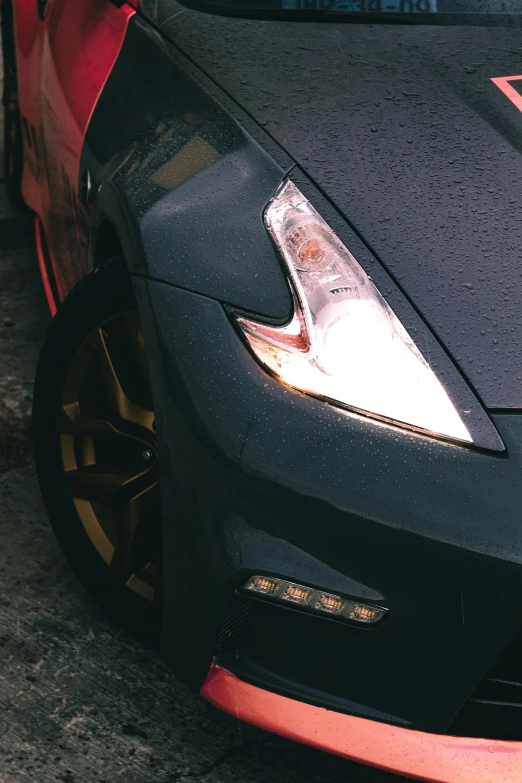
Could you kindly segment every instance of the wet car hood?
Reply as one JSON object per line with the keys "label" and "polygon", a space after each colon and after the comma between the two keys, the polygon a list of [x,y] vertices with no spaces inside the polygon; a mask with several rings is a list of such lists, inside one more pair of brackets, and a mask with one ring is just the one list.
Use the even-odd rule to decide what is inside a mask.
{"label": "wet car hood", "polygon": [[[422,314],[489,408],[522,408],[522,113],[490,79],[522,73],[522,48],[519,31],[496,28],[453,28],[286,23],[237,20],[184,11],[162,25],[161,30],[278,141],[361,235]],[[522,92],[522,81],[512,84]]]}

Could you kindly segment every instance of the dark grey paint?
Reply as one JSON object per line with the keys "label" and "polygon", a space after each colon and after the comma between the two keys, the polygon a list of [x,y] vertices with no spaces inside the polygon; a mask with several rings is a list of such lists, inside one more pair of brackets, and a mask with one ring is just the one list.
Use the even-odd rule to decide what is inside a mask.
{"label": "dark grey paint", "polygon": [[[245,311],[282,320],[289,316],[291,304],[285,275],[263,225],[263,209],[286,173],[251,137],[188,72],[175,49],[164,47],[162,40],[143,25],[133,22],[129,27],[125,46],[98,104],[87,135],[81,167],[92,169],[96,181],[103,182],[90,216],[95,225],[108,218],[118,229],[130,270],[209,296]],[[482,406],[410,303],[367,247],[333,207],[297,168],[291,176],[361,263],[393,307],[447,389],[468,428],[477,447],[502,451],[504,446]],[[156,73],[162,73],[165,80],[157,81]]]}
{"label": "dark grey paint", "polygon": [[[313,562],[314,583],[340,587],[342,574],[356,594],[362,590],[381,594],[391,613],[375,635],[350,629],[339,631],[334,648],[323,638],[327,666],[337,667],[336,694],[323,694],[323,704],[342,697],[359,704],[359,714],[373,715],[377,710],[427,730],[444,731],[464,699],[478,683],[518,629],[522,610],[518,588],[522,558],[519,511],[522,416],[495,417],[509,450],[509,457],[480,454],[348,415],[311,398],[286,389],[262,372],[230,325],[218,302],[156,282],[136,281],[152,357],[160,427],[162,468],[169,480],[163,483],[163,502],[171,521],[164,529],[168,558],[164,653],[177,671],[188,679],[204,675],[213,652],[225,608],[242,574],[265,568],[269,556],[273,573],[298,573],[300,562],[308,579]],[[239,527],[253,531],[230,542],[230,530]],[[292,680],[291,661],[280,663]],[[191,587],[191,602],[178,600]],[[323,632],[312,623],[309,633]]]}
{"label": "dark grey paint", "polygon": [[263,225],[262,212],[286,172],[223,110],[220,104],[178,65],[156,33],[133,19],[128,29],[124,48],[97,105],[89,127],[82,156],[82,170],[89,167],[97,183],[103,183],[89,217],[95,227],[106,219],[116,226],[123,242],[126,259],[132,272],[148,275],[215,298],[269,318],[284,320],[291,315],[291,299],[285,275]]}
{"label": "dark grey paint", "polygon": [[522,408],[522,280],[521,163],[522,115],[493,84],[490,77],[520,74],[521,48],[518,30],[474,28],[442,28],[330,25],[235,20],[187,11],[171,16],[181,9],[175,2],[160,2],[161,30],[224,89],[280,143],[350,221],[415,304],[464,371],[488,408]]}

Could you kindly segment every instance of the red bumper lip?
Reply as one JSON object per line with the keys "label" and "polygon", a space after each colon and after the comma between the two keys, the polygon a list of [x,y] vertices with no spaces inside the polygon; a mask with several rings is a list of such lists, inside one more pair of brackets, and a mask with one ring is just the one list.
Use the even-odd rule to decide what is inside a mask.
{"label": "red bumper lip", "polygon": [[438,735],[421,732],[344,714],[317,707],[270,692],[245,682],[213,663],[201,691],[201,695],[208,701],[224,711],[260,728],[330,753],[428,783],[522,783],[522,742],[514,742]]}

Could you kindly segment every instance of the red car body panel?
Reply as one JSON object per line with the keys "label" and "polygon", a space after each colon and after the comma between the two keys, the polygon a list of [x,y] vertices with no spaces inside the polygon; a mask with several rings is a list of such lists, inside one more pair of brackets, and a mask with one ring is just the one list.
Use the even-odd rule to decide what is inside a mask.
{"label": "red car body panel", "polygon": [[291,699],[260,688],[243,681],[219,666],[213,664],[201,690],[202,696],[212,704],[243,721],[284,737],[336,755],[429,783],[519,783],[522,779],[522,743],[438,735],[408,729],[336,712]]}
{"label": "red car body panel", "polygon": [[57,306],[53,289],[52,282],[49,277],[49,273],[47,267],[43,244],[42,229],[39,218],[36,215],[34,219],[35,233],[35,240],[37,256],[43,286],[50,312],[53,318],[56,312]]}
{"label": "red car body panel", "polygon": [[35,0],[14,0],[15,27],[20,104],[24,134],[24,171],[22,189],[25,201],[38,216],[47,241],[59,301],[89,269],[90,255],[85,224],[85,213],[78,197],[79,162],[87,127],[98,98],[117,58],[124,39],[129,18],[136,12],[128,4],[118,8],[107,0],[51,0],[45,18],[40,20]]}

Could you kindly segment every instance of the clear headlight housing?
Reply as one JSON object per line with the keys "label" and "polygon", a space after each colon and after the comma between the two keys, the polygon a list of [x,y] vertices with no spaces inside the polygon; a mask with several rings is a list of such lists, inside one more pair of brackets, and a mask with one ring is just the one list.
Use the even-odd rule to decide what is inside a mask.
{"label": "clear headlight housing", "polygon": [[407,332],[360,265],[294,184],[287,180],[269,205],[265,214],[266,225],[287,266],[294,300],[293,320],[283,326],[272,326],[241,317],[238,321],[257,359],[285,384],[351,409],[441,436],[470,443],[472,439],[448,395]]}

